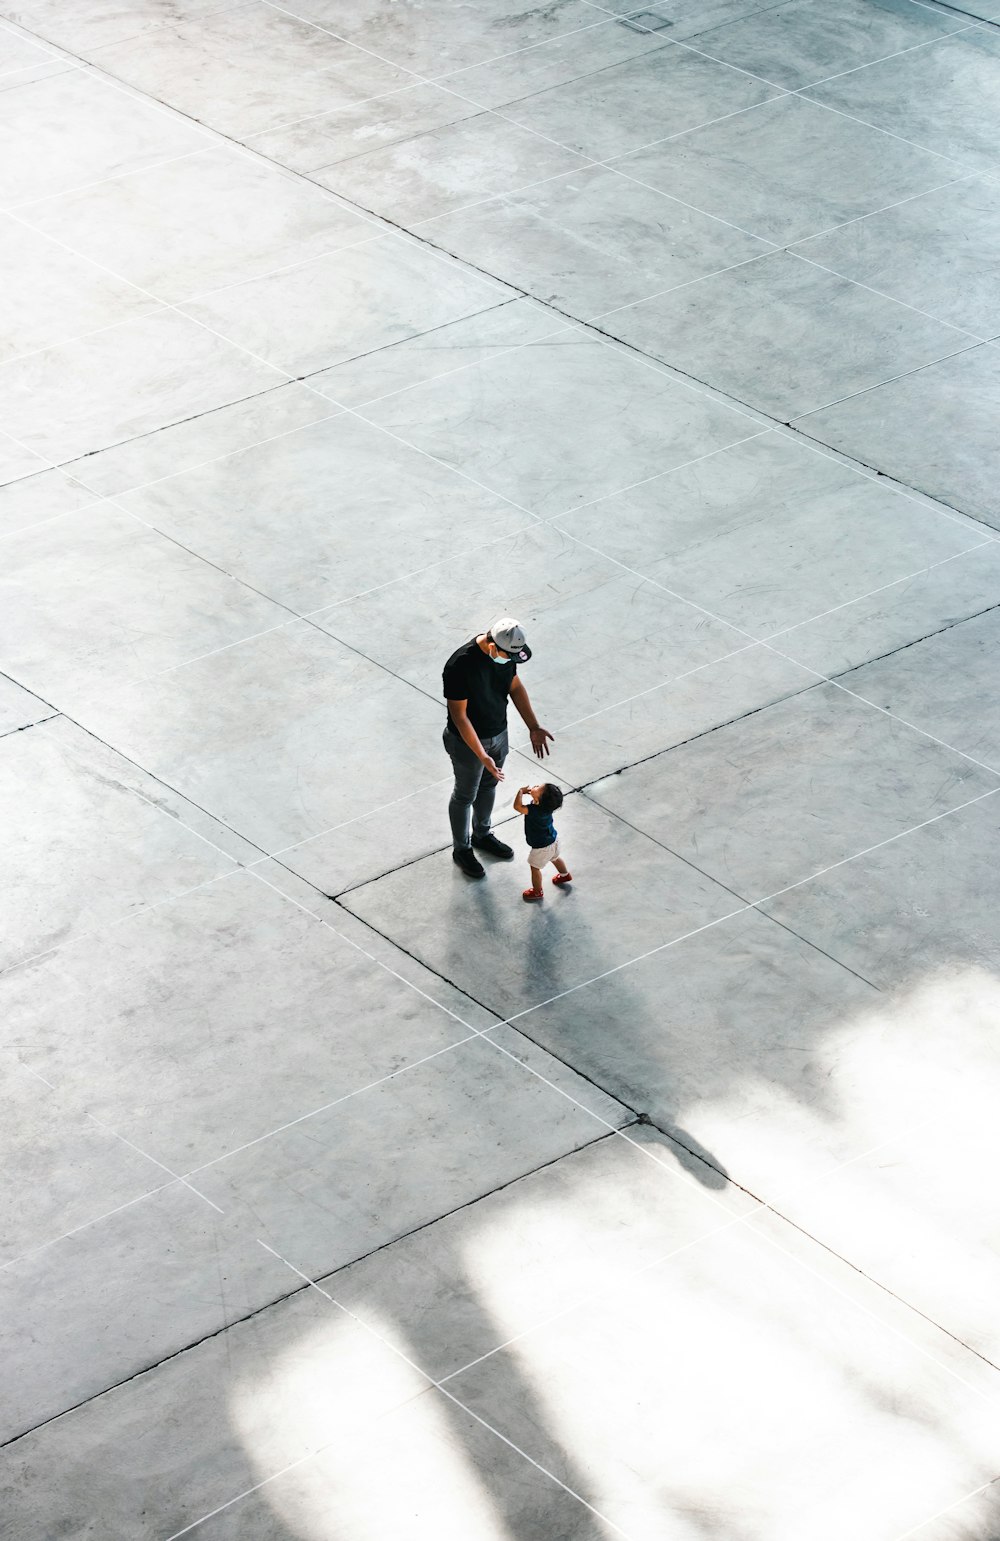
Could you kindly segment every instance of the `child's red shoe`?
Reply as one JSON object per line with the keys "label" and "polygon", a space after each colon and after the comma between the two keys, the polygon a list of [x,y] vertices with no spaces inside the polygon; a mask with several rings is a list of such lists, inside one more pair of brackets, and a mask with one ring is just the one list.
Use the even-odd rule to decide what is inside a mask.
{"label": "child's red shoe", "polygon": [[558,885],[569,884],[572,880],[572,873],[567,873],[565,874],[558,874],[552,878],[553,884]]}
{"label": "child's red shoe", "polygon": [[535,901],[542,900],[544,896],[543,891],[536,891],[532,888],[523,891],[522,897],[526,901]]}

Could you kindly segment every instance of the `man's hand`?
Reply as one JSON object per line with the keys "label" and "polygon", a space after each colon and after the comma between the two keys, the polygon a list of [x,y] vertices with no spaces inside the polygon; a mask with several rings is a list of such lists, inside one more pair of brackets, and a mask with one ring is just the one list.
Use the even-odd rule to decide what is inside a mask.
{"label": "man's hand", "polygon": [[504,774],[501,768],[497,766],[495,762],[488,754],[482,761],[485,770],[488,772],[499,782],[504,780]]}
{"label": "man's hand", "polygon": [[553,740],[553,735],[547,730],[539,726],[530,729],[530,738],[532,748],[539,760],[550,753],[548,743]]}

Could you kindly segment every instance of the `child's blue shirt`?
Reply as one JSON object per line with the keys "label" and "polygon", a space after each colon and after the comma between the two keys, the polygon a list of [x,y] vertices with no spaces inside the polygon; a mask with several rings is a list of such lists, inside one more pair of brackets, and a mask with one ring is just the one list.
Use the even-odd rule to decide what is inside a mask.
{"label": "child's blue shirt", "polygon": [[554,843],[557,837],[557,832],[554,826],[551,813],[540,809],[534,805],[529,805],[526,811],[524,828],[528,847],[535,849],[543,849]]}

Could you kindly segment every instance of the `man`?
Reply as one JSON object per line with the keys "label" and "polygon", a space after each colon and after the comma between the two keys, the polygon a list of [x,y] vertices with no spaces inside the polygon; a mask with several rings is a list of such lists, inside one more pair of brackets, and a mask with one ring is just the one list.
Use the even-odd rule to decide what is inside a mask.
{"label": "man", "polygon": [[443,691],[449,711],[443,740],[455,771],[455,783],[448,807],[453,839],[453,860],[469,878],[481,879],[486,874],[474,851],[479,850],[504,860],[513,859],[514,850],[491,834],[491,820],[497,784],[504,779],[502,767],[508,752],[507,703],[510,698],[529,729],[533,751],[540,758],[549,753],[550,733],[538,724],[517,668],[532,657],[522,627],[511,616],[497,619],[487,631],[468,641],[449,658],[443,670]]}

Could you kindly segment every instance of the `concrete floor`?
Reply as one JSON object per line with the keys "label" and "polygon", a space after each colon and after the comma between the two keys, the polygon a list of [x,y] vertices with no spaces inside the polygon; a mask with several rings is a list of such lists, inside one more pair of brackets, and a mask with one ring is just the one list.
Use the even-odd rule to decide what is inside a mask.
{"label": "concrete floor", "polygon": [[[622,0],[249,0],[7,0],[0,29],[0,314],[0,798],[3,804],[0,1530],[11,1541],[798,1541],[996,1541],[1000,1534],[1000,1041],[1000,0],[655,0],[634,14]],[[440,669],[451,650],[503,611],[521,618],[535,653],[523,676],[555,746],[546,773],[567,791],[559,825],[576,883],[525,906],[523,852],[471,885],[450,862]],[[539,771],[520,730],[497,811]]]}

